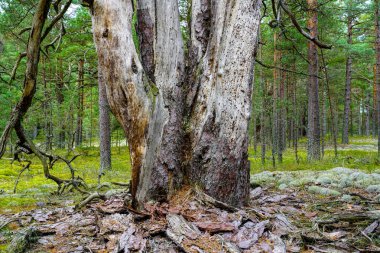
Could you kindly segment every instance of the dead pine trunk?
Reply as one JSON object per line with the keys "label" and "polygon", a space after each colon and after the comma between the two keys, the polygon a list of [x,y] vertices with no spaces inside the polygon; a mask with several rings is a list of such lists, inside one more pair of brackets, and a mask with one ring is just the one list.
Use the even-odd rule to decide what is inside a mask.
{"label": "dead pine trunk", "polygon": [[[308,114],[307,135],[308,139],[307,150],[307,156],[309,161],[314,160],[319,160],[321,156],[320,147],[320,133],[319,100],[318,62],[318,55],[317,46],[314,42],[310,41],[308,43],[309,74],[308,87]],[[317,8],[318,4],[317,0],[307,0],[309,10],[308,13],[309,18],[308,21],[308,27],[310,34],[313,38],[317,38],[318,34],[318,19]]]}
{"label": "dead pine trunk", "polygon": [[[349,51],[348,54],[346,61],[346,69],[345,92],[345,98],[344,109],[342,139],[342,144],[348,144],[349,142],[349,129],[350,119],[351,107],[350,109],[351,103],[351,87],[352,65],[352,59],[351,54]],[[352,38],[353,24],[354,20],[352,16],[350,8],[351,8],[351,4],[347,7],[349,8],[348,12],[347,23],[347,42],[349,47],[352,43]]]}
{"label": "dead pine trunk", "polygon": [[162,4],[152,0],[137,0],[137,28],[141,57],[137,54],[132,36],[132,18],[134,10],[132,1],[112,0],[96,0],[91,3],[93,22],[94,38],[98,54],[99,72],[104,79],[108,101],[111,109],[124,129],[129,145],[132,163],[131,189],[135,207],[141,207],[148,200],[160,201],[166,200],[184,185],[197,186],[212,196],[231,205],[240,206],[247,202],[249,190],[248,133],[251,109],[251,94],[253,75],[254,52],[260,17],[261,0],[220,1],[194,0],[191,7],[190,37],[188,54],[185,55],[179,21],[178,1],[170,0]]}

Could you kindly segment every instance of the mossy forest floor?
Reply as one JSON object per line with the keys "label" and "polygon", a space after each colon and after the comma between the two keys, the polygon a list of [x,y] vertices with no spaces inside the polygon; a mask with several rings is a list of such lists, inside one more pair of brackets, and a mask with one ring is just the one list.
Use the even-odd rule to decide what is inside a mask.
{"label": "mossy forest floor", "polygon": [[[201,220],[189,214],[195,207],[192,203],[180,210],[167,207],[148,207],[150,225],[158,229],[137,235],[141,229],[136,228],[135,234],[139,239],[136,247],[151,243],[157,245],[165,243],[175,250],[194,253],[197,246],[205,252],[217,252],[207,248],[202,248],[202,244],[231,245],[233,252],[269,252],[286,248],[288,252],[352,252],[364,250],[368,252],[380,252],[380,227],[378,221],[380,217],[380,166],[377,157],[377,144],[375,139],[354,137],[349,145],[339,145],[338,158],[334,157],[333,147],[327,146],[323,160],[308,164],[306,157],[305,142],[301,142],[298,153],[299,161],[295,159],[294,150],[289,148],[284,154],[283,162],[273,167],[269,151],[264,165],[262,164],[260,150],[255,153],[253,147],[249,150],[252,178],[251,206],[243,212],[227,210],[228,216],[221,206],[201,211],[209,214],[213,212],[225,215],[222,220]],[[74,191],[58,195],[54,193],[58,187],[54,183],[45,179],[42,172],[42,167],[37,159],[33,158],[31,167],[21,175],[16,194],[13,192],[15,182],[22,167],[18,162],[11,163],[10,159],[0,159],[0,252],[5,252],[10,242],[28,227],[33,226],[41,233],[41,226],[58,223],[66,216],[74,219],[84,219],[89,215],[89,226],[97,227],[96,232],[77,231],[66,228],[71,237],[93,237],[93,249],[89,248],[90,242],[84,239],[74,242],[72,246],[54,245],[54,240],[60,241],[60,232],[51,225],[48,232],[36,243],[32,245],[34,252],[112,252],[120,242],[119,238],[124,231],[123,227],[116,227],[116,231],[111,232],[97,219],[103,217],[116,224],[130,222],[132,212],[126,208],[125,203],[116,198],[99,201],[102,208],[93,203],[80,211],[74,211],[73,207],[85,197]],[[82,154],[73,163],[76,173],[86,181],[90,188],[96,189],[98,179],[99,151],[95,148],[82,148],[75,151]],[[106,173],[101,182],[115,182],[128,183],[130,175],[130,161],[127,147],[112,149],[112,171]],[[168,226],[175,227],[178,221],[185,222],[192,230],[194,224],[197,228],[192,233],[198,234],[202,240],[195,242],[191,235],[188,243],[197,244],[195,248],[175,241],[176,235],[163,236]],[[70,173],[63,163],[57,163],[51,173],[63,178],[69,178]],[[101,192],[112,191],[117,187],[120,192],[124,188],[109,183],[110,189],[106,188]],[[246,238],[248,232],[257,239],[253,242]],[[58,150],[59,155],[65,155],[66,151]],[[143,217],[147,214],[132,214]],[[205,233],[213,236],[205,238]],[[123,213],[120,217],[114,213]],[[157,217],[151,213],[158,212]],[[223,248],[222,253],[228,249]]]}

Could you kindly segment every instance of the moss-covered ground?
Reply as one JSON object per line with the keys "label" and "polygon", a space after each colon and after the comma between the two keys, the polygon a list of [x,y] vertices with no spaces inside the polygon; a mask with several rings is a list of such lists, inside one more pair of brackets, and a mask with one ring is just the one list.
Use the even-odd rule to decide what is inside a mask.
{"label": "moss-covered ground", "polygon": [[[70,200],[78,201],[82,196],[77,193],[69,193],[59,196],[53,193],[57,190],[57,186],[53,181],[48,180],[44,177],[41,164],[36,157],[28,157],[32,162],[30,169],[25,171],[21,176],[18,184],[16,194],[13,193],[15,182],[19,173],[25,163],[14,162],[12,165],[10,158],[0,159],[0,214],[35,208],[36,204],[41,205],[53,204]],[[76,171],[76,175],[81,176],[90,187],[96,187],[98,180],[99,158],[99,153],[98,148],[81,148],[75,151],[81,154],[72,164]],[[107,171],[102,178],[102,182],[128,182],[130,178],[130,159],[127,147],[112,148],[112,171]],[[63,162],[57,162],[50,173],[64,179],[70,179],[70,174],[68,168]],[[54,154],[67,155],[67,152],[63,150],[55,150]],[[72,153],[67,157],[72,157]]]}

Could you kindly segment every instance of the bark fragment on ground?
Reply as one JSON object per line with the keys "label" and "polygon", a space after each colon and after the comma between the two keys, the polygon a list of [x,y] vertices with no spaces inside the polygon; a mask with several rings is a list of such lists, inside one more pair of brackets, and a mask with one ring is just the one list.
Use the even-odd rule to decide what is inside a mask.
{"label": "bark fragment on ground", "polygon": [[38,236],[26,252],[352,252],[380,250],[380,231],[378,211],[380,204],[368,200],[377,194],[358,189],[351,189],[352,200],[346,202],[334,196],[316,195],[307,191],[307,187],[294,187],[280,190],[274,185],[268,184],[251,190],[251,205],[240,210],[231,208],[227,205],[215,202],[208,196],[203,196],[197,191],[190,190],[182,192],[169,203],[147,203],[143,212],[137,212],[129,207],[128,194],[122,193],[91,201],[81,210],[75,210],[74,207],[47,208],[10,215],[0,216],[0,220],[8,223],[0,232],[0,243],[10,242],[5,235],[11,233],[17,234],[33,226]]}

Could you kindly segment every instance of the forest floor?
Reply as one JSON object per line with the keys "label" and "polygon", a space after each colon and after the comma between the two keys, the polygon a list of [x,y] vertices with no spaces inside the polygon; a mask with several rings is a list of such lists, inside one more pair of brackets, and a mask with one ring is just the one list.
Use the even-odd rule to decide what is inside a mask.
{"label": "forest floor", "polygon": [[[333,151],[327,148],[323,161],[310,164],[306,162],[306,153],[302,147],[299,152],[299,163],[295,162],[294,151],[290,150],[285,153],[283,163],[274,168],[269,157],[263,167],[260,160],[260,152],[255,153],[250,148],[251,172],[252,170],[250,205],[241,209],[236,209],[220,203],[197,191],[185,190],[168,204],[146,205],[144,212],[137,212],[129,208],[129,195],[125,188],[109,185],[112,189],[104,189],[102,198],[88,203],[85,207],[75,209],[75,205],[85,197],[73,191],[59,196],[53,193],[56,186],[44,179],[37,161],[30,169],[21,175],[16,194],[12,194],[19,171],[22,167],[16,164],[10,165],[10,160],[0,160],[0,246],[0,252],[16,252],[20,249],[28,248],[27,252],[132,252],[140,250],[144,252],[380,252],[380,167],[376,158],[376,142],[371,139],[356,138],[348,145],[339,147],[339,157],[334,159]],[[96,189],[97,180],[98,152],[88,148],[80,151],[85,154],[78,158],[74,165],[79,175],[84,178],[91,188]],[[119,153],[117,149],[113,149],[113,171],[102,178],[103,182],[129,181],[129,164],[126,156],[127,148],[122,148]],[[67,169],[61,164],[51,171],[62,177],[69,176]]]}

